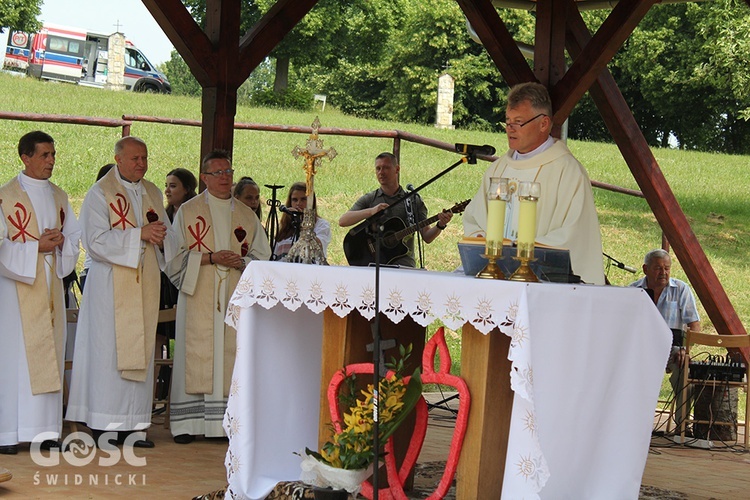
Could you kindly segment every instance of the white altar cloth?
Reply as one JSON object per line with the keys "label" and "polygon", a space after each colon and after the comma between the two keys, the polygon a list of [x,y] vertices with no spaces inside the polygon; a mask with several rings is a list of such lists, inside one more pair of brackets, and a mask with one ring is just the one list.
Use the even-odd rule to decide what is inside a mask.
{"label": "white altar cloth", "polygon": [[[503,498],[636,498],[647,456],[653,414],[671,342],[671,333],[647,296],[641,289],[557,284],[529,284],[477,279],[456,274],[400,269],[381,270],[381,312],[396,323],[408,315],[423,326],[439,319],[449,328],[458,329],[468,321],[486,335],[495,328],[510,336],[511,384],[515,393],[503,486]],[[322,312],[328,306],[342,318],[356,309],[367,319],[374,317],[374,270],[370,268],[334,267],[253,261],[245,271],[230,302],[227,321],[238,330],[237,356],[224,425],[230,440],[225,462],[230,494],[236,498],[264,498],[277,482],[298,479],[300,458],[293,453],[317,446],[320,387]]]}

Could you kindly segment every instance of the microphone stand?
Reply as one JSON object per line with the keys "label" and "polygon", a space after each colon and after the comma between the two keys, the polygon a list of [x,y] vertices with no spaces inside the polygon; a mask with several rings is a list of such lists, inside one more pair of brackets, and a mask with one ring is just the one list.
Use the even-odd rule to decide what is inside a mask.
{"label": "microphone stand", "polygon": [[[412,205],[412,211],[414,222],[417,226],[418,230],[416,231],[417,247],[419,259],[419,268],[424,269],[423,258],[423,243],[421,231],[419,230],[420,218],[420,214],[418,208],[421,201],[421,197],[417,194],[414,198]],[[407,187],[407,190],[410,186],[412,191],[413,189],[410,183]]]}
{"label": "microphone stand", "polygon": [[464,156],[458,161],[436,175],[412,191],[406,193],[387,208],[365,219],[360,225],[364,228],[374,225],[375,233],[375,317],[372,325],[373,341],[373,452],[375,456],[372,479],[373,493],[373,500],[378,500],[379,490],[379,449],[380,445],[379,432],[379,409],[380,353],[381,334],[380,317],[380,280],[381,258],[381,244],[385,227],[382,222],[386,220],[386,216],[392,208],[408,199],[416,196],[419,191],[445,175],[463,163],[476,164],[476,155],[473,151]]}
{"label": "microphone stand", "polygon": [[279,185],[265,185],[265,187],[272,190],[272,198],[266,202],[270,207],[270,209],[265,228],[272,251],[272,260],[274,260],[273,252],[275,248],[276,243],[275,239],[277,230],[279,225],[278,220],[277,207],[281,204],[277,197],[277,191],[285,186]]}

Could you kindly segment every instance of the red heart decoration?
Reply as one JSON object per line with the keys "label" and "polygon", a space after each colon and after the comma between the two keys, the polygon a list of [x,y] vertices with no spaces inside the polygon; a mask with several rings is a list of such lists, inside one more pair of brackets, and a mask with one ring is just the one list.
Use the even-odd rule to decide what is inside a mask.
{"label": "red heart decoration", "polygon": [[[449,490],[456,471],[467,426],[471,399],[468,387],[462,378],[450,374],[451,358],[445,339],[443,326],[428,340],[423,353],[421,378],[423,383],[435,383],[455,387],[459,395],[460,403],[446,467],[437,488],[427,499],[442,499]],[[401,467],[397,469],[392,436],[385,445],[385,464],[389,487],[379,490],[378,497],[384,500],[404,500],[408,498],[403,489],[403,485],[415,464],[421,450],[426,433],[428,413],[424,398],[420,398],[415,409],[416,413],[416,420],[414,432],[411,438]],[[369,363],[347,365],[344,372],[339,370],[330,381],[327,395],[331,417],[336,432],[340,432],[341,428],[338,404],[338,390],[345,377],[353,373],[373,375],[373,365]],[[368,480],[362,483],[361,494],[369,499],[373,499],[373,486]],[[436,373],[434,364],[436,350],[440,355],[440,365]],[[409,378],[405,377],[406,384]]]}
{"label": "red heart decoration", "polygon": [[[403,485],[414,466],[421,450],[424,440],[428,418],[426,401],[421,396],[415,408],[416,414],[416,421],[414,431],[410,440],[401,468],[397,470],[393,445],[393,437],[389,438],[385,446],[385,464],[390,488],[379,489],[379,498],[386,500],[396,499],[403,500],[409,500],[403,491]],[[347,376],[355,374],[373,375],[373,363],[360,363],[345,366],[345,370],[340,370],[333,376],[329,385],[327,395],[332,422],[335,432],[341,432],[341,420],[338,403],[338,397],[339,387]],[[361,494],[367,498],[372,498],[373,489],[370,481],[364,481],[362,485]],[[405,375],[403,383],[408,384],[410,377]],[[394,372],[390,371],[385,376],[389,376]]]}
{"label": "red heart decoration", "polygon": [[[445,470],[436,489],[428,498],[429,500],[444,498],[450,488],[457,467],[468,422],[468,416],[471,400],[469,390],[464,380],[457,376],[450,374],[451,358],[445,339],[444,330],[442,326],[428,341],[423,352],[421,378],[423,383],[433,383],[455,387],[459,395],[460,404]],[[397,475],[392,437],[386,445],[386,454],[385,459],[389,488],[379,490],[379,498],[404,500],[408,498],[403,490],[403,484],[415,463],[421,449],[426,431],[427,419],[427,408],[423,398],[417,406],[417,423],[403,464]],[[369,499],[373,498],[372,486],[368,481],[362,484],[362,495]],[[436,373],[434,363],[436,350],[440,355],[440,365]],[[412,447],[413,442],[418,439],[419,443],[418,447]],[[424,418],[424,429],[419,428]],[[424,414],[419,411],[422,405]],[[412,459],[410,453],[415,453]]]}
{"label": "red heart decoration", "polygon": [[242,243],[241,248],[241,256],[243,257],[247,256],[249,250],[249,246],[247,242],[246,241]]}
{"label": "red heart decoration", "polygon": [[154,210],[155,209],[151,208],[147,211],[146,215],[146,219],[147,219],[150,224],[159,220],[159,216],[158,215]]}
{"label": "red heart decoration", "polygon": [[247,234],[243,227],[242,226],[238,226],[234,231],[235,237],[237,238],[238,242],[242,242],[245,238]]}

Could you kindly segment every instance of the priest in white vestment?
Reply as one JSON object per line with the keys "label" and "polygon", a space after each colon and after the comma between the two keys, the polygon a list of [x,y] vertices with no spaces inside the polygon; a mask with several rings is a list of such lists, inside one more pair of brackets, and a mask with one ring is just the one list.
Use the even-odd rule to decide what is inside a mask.
{"label": "priest in white vestment", "polygon": [[62,392],[66,322],[62,279],[74,270],[78,257],[81,231],[65,192],[49,181],[55,165],[55,147],[53,138],[44,132],[36,131],[23,135],[17,148],[25,169],[0,189],[2,222],[0,228],[0,314],[3,323],[0,330],[0,454],[15,454],[21,442],[40,442],[43,449],[58,448],[62,427]]}
{"label": "priest in white vestment", "polygon": [[180,254],[168,264],[168,275],[179,290],[177,309],[175,346],[171,394],[170,427],[176,443],[185,444],[193,441],[196,435],[211,437],[226,436],[222,424],[226,408],[236,349],[236,331],[224,322],[228,303],[244,268],[252,260],[268,260],[272,254],[269,243],[258,218],[250,208],[232,197],[233,168],[227,152],[218,150],[210,153],[202,160],[201,179],[207,187],[202,193],[182,205],[175,216],[174,227],[180,246]]}
{"label": "priest in white vestment", "polygon": [[[485,172],[482,183],[463,216],[464,232],[465,236],[485,236],[488,204],[486,199],[491,177],[508,177],[510,187],[517,186],[520,181],[532,181],[541,183],[541,194],[538,201],[536,241],[541,244],[569,250],[572,270],[586,283],[604,284],[603,260],[600,228],[591,186],[587,173],[562,141],[553,138],[549,135],[552,127],[552,104],[546,88],[539,83],[524,83],[513,87],[509,93],[506,114],[506,131],[510,150],[502,157],[495,161]],[[514,196],[506,211],[505,238],[516,240],[518,224],[518,197]]]}
{"label": "priest in white vestment", "polygon": [[[130,136],[119,140],[115,146],[116,168],[112,169],[89,190],[82,205],[80,219],[83,230],[82,244],[92,261],[88,271],[78,322],[67,419],[85,423],[93,430],[97,442],[104,431],[120,431],[119,442],[131,431],[141,431],[150,426],[153,394],[153,371],[155,338],[159,307],[160,271],[176,252],[175,239],[164,208],[161,190],[144,178],[148,168],[147,145],[140,139]],[[138,432],[134,441],[124,443],[139,447],[152,447],[153,443]],[[115,435],[107,433],[105,440],[110,441]]]}

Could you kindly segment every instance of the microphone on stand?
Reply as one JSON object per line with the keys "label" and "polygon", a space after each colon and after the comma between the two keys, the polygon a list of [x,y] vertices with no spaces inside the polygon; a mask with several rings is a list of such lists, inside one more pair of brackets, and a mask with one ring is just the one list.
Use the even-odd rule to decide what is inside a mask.
{"label": "microphone on stand", "polygon": [[279,210],[282,212],[287,214],[292,217],[299,217],[304,214],[301,214],[303,213],[289,208],[282,204],[282,205],[279,206]]}
{"label": "microphone on stand", "polygon": [[631,273],[636,273],[637,271],[635,268],[631,267],[605,253],[603,253],[604,256],[610,260],[615,267],[619,268]]}
{"label": "microphone on stand", "polygon": [[455,143],[455,151],[461,154],[468,155],[474,155],[493,156],[497,150],[493,146],[487,145],[477,145]]}

